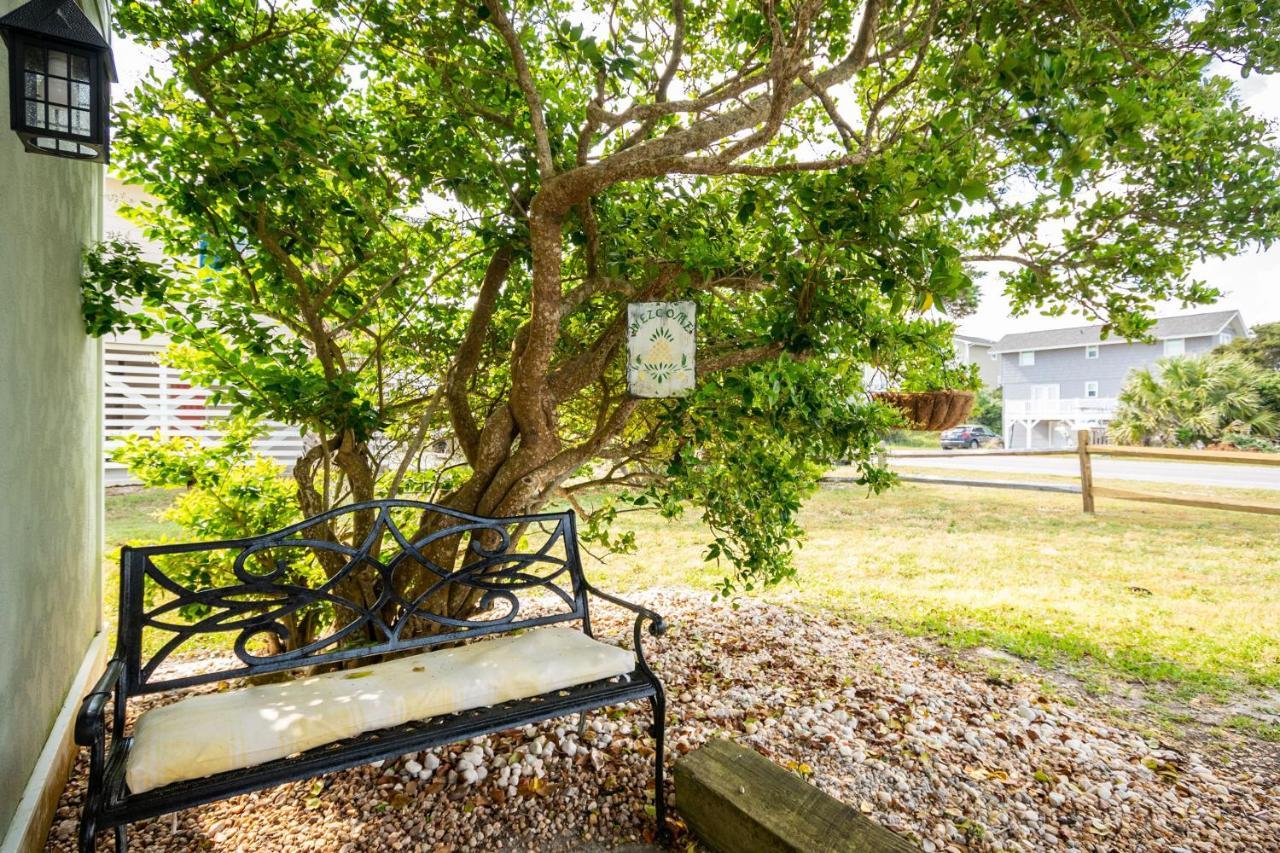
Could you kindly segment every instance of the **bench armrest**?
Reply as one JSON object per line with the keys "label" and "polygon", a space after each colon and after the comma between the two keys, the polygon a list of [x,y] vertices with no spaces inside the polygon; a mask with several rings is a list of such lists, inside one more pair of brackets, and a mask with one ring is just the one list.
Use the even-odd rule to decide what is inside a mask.
{"label": "bench armrest", "polygon": [[648,622],[648,632],[655,637],[661,637],[667,630],[667,624],[664,618],[656,612],[642,606],[601,591],[583,581],[583,587],[585,592],[637,614],[635,620],[633,629],[634,641],[634,650],[639,668],[654,685],[661,695],[661,684],[645,657],[642,641],[642,631],[644,624]]}
{"label": "bench armrest", "polygon": [[649,632],[652,636],[659,637],[667,631],[667,624],[664,617],[652,610],[604,592],[585,582],[584,587],[586,592],[637,614],[637,627],[646,619],[649,623]]}
{"label": "bench armrest", "polygon": [[105,670],[93,688],[84,698],[75,724],[75,740],[78,745],[91,746],[98,742],[103,734],[104,713],[107,702],[111,699],[117,684],[124,671],[125,664],[122,659],[116,658],[108,661]]}

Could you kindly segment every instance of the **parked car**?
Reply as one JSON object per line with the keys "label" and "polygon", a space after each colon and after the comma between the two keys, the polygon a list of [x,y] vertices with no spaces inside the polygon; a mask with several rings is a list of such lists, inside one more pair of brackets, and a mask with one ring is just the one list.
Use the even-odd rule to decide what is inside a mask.
{"label": "parked car", "polygon": [[982,425],[961,425],[942,432],[940,436],[941,447],[945,450],[962,448],[967,449],[975,449],[981,447],[993,447],[1000,448],[1004,446],[1002,438],[993,431]]}

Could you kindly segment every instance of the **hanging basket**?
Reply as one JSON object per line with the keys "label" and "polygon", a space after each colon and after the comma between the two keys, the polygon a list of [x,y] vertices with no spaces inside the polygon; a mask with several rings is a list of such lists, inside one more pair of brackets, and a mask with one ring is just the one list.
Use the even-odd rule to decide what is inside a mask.
{"label": "hanging basket", "polygon": [[922,431],[939,431],[951,428],[963,422],[971,414],[975,401],[975,393],[967,391],[943,390],[942,391],[910,392],[884,391],[874,394],[876,400],[899,409],[912,429]]}

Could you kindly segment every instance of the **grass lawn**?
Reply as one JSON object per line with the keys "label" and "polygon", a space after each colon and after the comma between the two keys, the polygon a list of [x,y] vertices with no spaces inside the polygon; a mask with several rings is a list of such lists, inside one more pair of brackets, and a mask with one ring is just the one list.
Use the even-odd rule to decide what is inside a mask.
{"label": "grass lawn", "polygon": [[182,531],[179,526],[157,519],[157,514],[170,506],[179,489],[148,489],[130,493],[110,493],[105,498],[105,537],[109,562],[114,565],[120,547],[126,544],[155,540],[166,536],[180,539]]}
{"label": "grass lawn", "polygon": [[[808,502],[802,518],[809,536],[797,554],[799,580],[764,593],[766,597],[934,637],[959,646],[990,646],[1045,665],[1062,666],[1099,688],[1114,678],[1147,682],[1180,697],[1206,692],[1220,697],[1280,686],[1280,577],[1279,518],[1100,500],[1096,517],[1083,516],[1076,495],[905,484],[871,499],[858,487],[825,487]],[[710,590],[722,571],[702,560],[706,537],[693,516],[672,523],[641,512],[623,515],[620,523],[637,532],[639,552],[586,563],[587,576],[603,587],[623,592],[653,585],[680,585]],[[123,542],[179,534],[175,528],[150,517],[172,499],[172,492],[152,491],[107,497],[109,561]],[[108,607],[114,607],[114,566],[108,573]],[[1245,495],[1237,498],[1276,503],[1276,495]],[[1134,487],[1160,492],[1178,488],[1134,483]]]}
{"label": "grass lawn", "polygon": [[[885,495],[869,498],[857,487],[825,487],[807,505],[802,519],[809,536],[797,556],[799,580],[769,592],[768,596],[858,619],[887,623],[906,632],[930,634],[962,646],[988,645],[1046,665],[1066,665],[1076,674],[1100,684],[1111,677],[1162,683],[1182,694],[1208,692],[1222,697],[1246,686],[1280,688],[1280,551],[1276,547],[1280,520],[1269,517],[1100,500],[1097,516],[1085,517],[1075,495],[905,484]],[[717,573],[701,561],[702,543],[696,526],[632,514],[625,521],[650,548],[588,567],[588,574],[623,590],[671,582],[709,589]]]}

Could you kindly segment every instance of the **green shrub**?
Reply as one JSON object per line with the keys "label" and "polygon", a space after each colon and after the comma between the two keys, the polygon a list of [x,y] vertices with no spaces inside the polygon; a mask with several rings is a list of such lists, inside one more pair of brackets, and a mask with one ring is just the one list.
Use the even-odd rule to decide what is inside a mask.
{"label": "green shrub", "polygon": [[1120,394],[1117,415],[1108,428],[1112,438],[1120,443],[1183,446],[1223,441],[1226,436],[1272,437],[1280,430],[1280,413],[1268,405],[1276,377],[1271,373],[1235,354],[1212,354],[1203,356],[1164,359],[1151,369],[1135,371],[1128,377]]}
{"label": "green shrub", "polygon": [[997,433],[1001,433],[1003,426],[1003,397],[1001,388],[991,389],[984,388],[979,390],[971,418],[974,422],[987,427]]}
{"label": "green shrub", "polygon": [[[264,428],[248,419],[236,418],[226,421],[223,442],[207,448],[191,437],[128,436],[111,458],[127,466],[130,473],[145,486],[187,488],[160,516],[182,527],[182,541],[206,541],[241,538],[271,532],[300,520],[294,483],[283,478],[283,466],[253,450],[253,442],[266,433]],[[234,552],[202,552],[158,557],[157,562],[167,575],[189,588],[208,588],[241,583],[233,571]],[[288,570],[287,581],[310,586],[324,578],[313,557],[297,560]],[[193,605],[182,609],[181,615],[190,620],[206,615],[209,608]],[[262,573],[274,569],[271,565],[250,566],[251,571]],[[146,592],[149,601],[154,600],[158,590],[148,585]]]}

